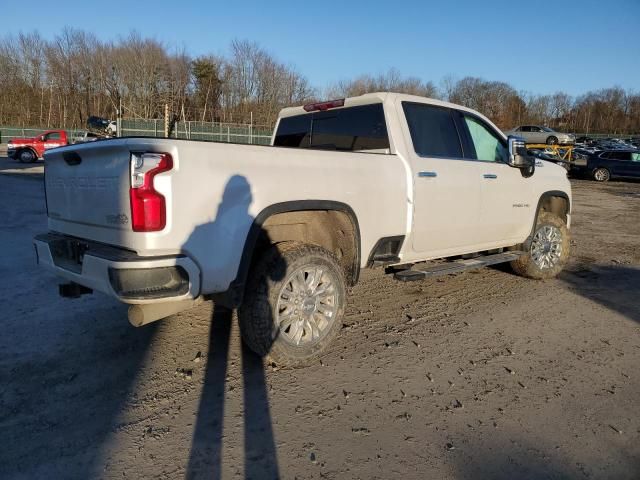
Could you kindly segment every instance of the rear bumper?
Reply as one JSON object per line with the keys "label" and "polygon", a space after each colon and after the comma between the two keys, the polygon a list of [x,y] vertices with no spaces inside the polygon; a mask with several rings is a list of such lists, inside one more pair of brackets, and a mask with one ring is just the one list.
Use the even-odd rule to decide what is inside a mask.
{"label": "rear bumper", "polygon": [[[125,303],[132,304],[141,304],[170,302],[197,298],[200,292],[200,271],[196,264],[188,257],[183,255],[154,257],[142,257],[128,250],[53,233],[36,236],[34,242],[38,264],[67,280],[107,294]],[[71,251],[70,245],[82,244],[82,251],[80,255]]]}

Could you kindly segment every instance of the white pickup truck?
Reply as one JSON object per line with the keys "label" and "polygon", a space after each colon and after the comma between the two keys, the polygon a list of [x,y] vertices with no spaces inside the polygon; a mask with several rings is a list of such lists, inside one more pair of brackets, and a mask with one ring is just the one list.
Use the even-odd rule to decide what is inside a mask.
{"label": "white pickup truck", "polygon": [[376,93],[282,110],[270,147],[154,138],[121,138],[55,149],[45,154],[45,181],[49,232],[34,238],[38,261],[68,281],[59,288],[63,296],[74,297],[97,289],[131,305],[128,319],[137,326],[171,315],[206,297],[237,311],[242,337],[250,348],[280,364],[301,365],[316,359],[340,330],[348,287],[358,282],[360,268],[382,266],[399,281],[416,280],[509,261],[516,273],[538,279],[556,276],[568,260],[571,193],[565,168],[529,157],[522,139],[506,136],[482,114],[460,106],[431,99],[394,93]]}

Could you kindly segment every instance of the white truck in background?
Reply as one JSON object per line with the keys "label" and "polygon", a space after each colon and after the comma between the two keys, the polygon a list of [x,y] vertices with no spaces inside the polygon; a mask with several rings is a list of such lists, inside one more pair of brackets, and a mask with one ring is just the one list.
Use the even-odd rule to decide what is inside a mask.
{"label": "white truck in background", "polygon": [[303,365],[319,357],[340,330],[348,288],[357,282],[361,268],[382,266],[399,281],[417,280],[508,261],[518,274],[537,279],[556,276],[568,260],[571,193],[565,168],[529,157],[522,139],[506,136],[479,112],[446,102],[403,94],[376,93],[282,110],[270,147],[154,138],[119,138],[55,149],[45,155],[45,181],[49,232],[34,238],[39,263],[66,279],[60,294],[73,297],[98,289],[130,305],[129,320],[138,326],[178,312],[204,297],[237,310],[242,336],[250,348],[280,364]]}

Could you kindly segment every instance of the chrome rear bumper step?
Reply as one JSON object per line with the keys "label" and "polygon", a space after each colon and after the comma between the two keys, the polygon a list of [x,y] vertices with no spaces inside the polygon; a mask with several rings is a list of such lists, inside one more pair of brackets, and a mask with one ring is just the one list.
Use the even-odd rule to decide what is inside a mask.
{"label": "chrome rear bumper step", "polygon": [[426,278],[459,273],[501,263],[509,262],[515,260],[526,253],[522,251],[509,251],[496,254],[481,256],[469,259],[464,259],[435,264],[418,269],[409,269],[395,272],[394,277],[397,280],[407,282],[421,280]]}

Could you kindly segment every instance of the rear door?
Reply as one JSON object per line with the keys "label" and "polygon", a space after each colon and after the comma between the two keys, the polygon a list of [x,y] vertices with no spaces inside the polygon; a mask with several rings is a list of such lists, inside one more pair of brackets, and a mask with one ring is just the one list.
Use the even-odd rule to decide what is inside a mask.
{"label": "rear door", "polygon": [[531,131],[531,127],[529,126],[522,126],[517,133],[517,135],[522,137],[523,138],[524,138],[526,143],[534,143],[532,142]]}
{"label": "rear door", "polygon": [[613,151],[608,152],[604,152],[599,155],[596,164],[597,164],[596,168],[605,168],[609,171],[611,175],[623,175],[622,171],[624,170],[623,166],[620,161],[616,157],[617,152]]}
{"label": "rear door", "polygon": [[456,119],[457,111],[448,108],[427,104],[408,102],[402,102],[402,109],[406,123],[407,144],[414,147],[409,152],[414,178],[414,198],[412,244],[414,251],[425,258],[453,255],[470,252],[478,242],[477,232],[480,210],[480,191],[482,166],[477,162],[465,159]]}
{"label": "rear door", "polygon": [[608,157],[611,163],[612,167],[611,173],[615,175],[626,176],[633,176],[633,163],[631,160],[631,152],[627,151],[613,151],[609,153]]}
{"label": "rear door", "polygon": [[546,132],[543,131],[541,127],[536,126],[532,126],[531,128],[531,132],[530,137],[531,138],[530,143],[532,143],[541,144],[546,143]]}
{"label": "rear door", "polygon": [[638,177],[640,177],[640,151],[636,152],[631,152],[631,162],[628,168],[629,176]]}

